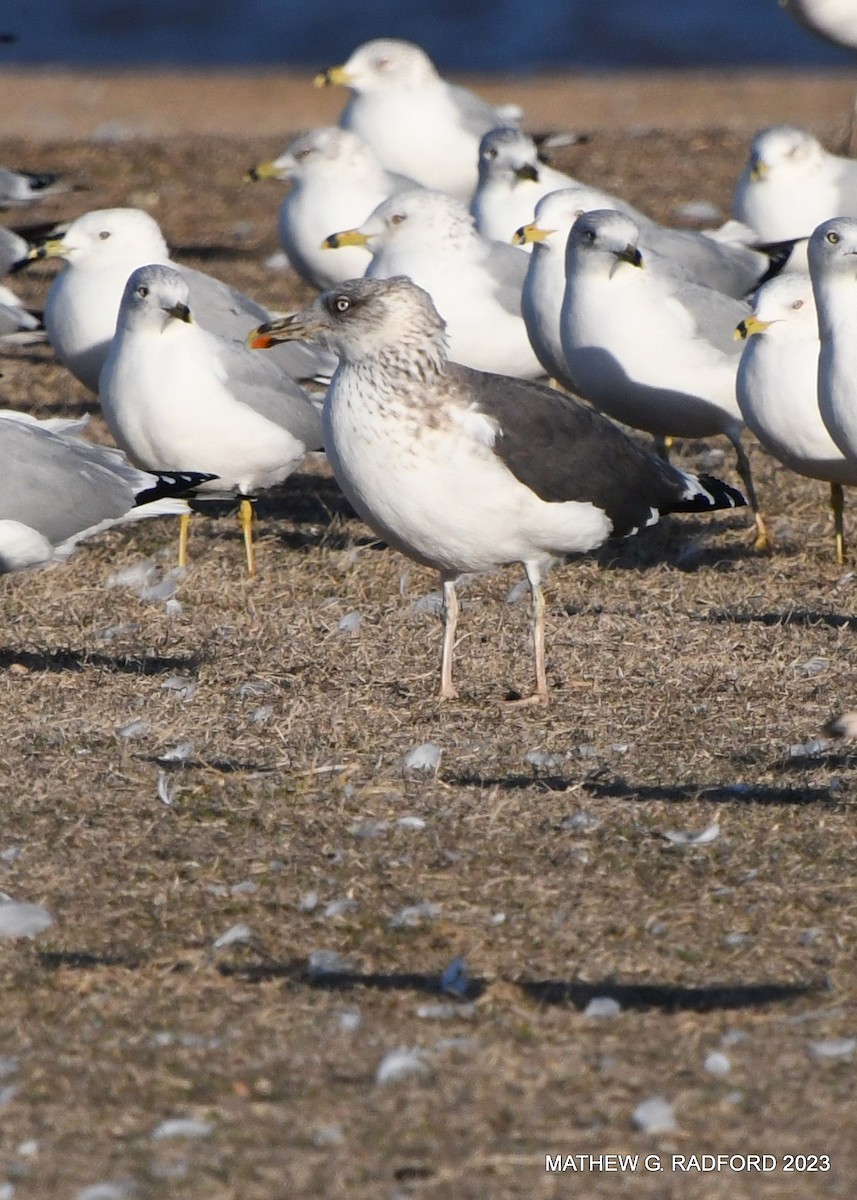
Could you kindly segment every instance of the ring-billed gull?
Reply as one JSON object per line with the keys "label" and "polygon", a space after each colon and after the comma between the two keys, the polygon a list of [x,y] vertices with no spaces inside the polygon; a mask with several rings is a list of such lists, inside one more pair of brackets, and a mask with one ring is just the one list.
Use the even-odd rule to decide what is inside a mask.
{"label": "ring-billed gull", "polygon": [[857,164],[854,160],[830,154],[811,133],[789,126],[773,126],[761,131],[754,137],[747,162],[736,186],[733,201],[734,216],[754,230],[762,242],[773,243],[808,237],[818,224],[834,216],[857,216]]}
{"label": "ring-billed gull", "polygon": [[430,293],[447,326],[451,359],[476,369],[528,378],[540,377],[544,372],[531,346],[521,314],[521,293],[529,258],[513,246],[481,237],[464,203],[442,192],[420,190],[402,193],[385,202],[356,230],[337,231],[325,241],[333,250],[342,245],[366,245],[374,256],[365,274],[369,278],[381,279],[404,274]]}
{"label": "ring-billed gull", "polygon": [[854,332],[857,325],[857,221],[853,218],[836,218],[821,224],[810,237],[808,251],[809,264],[818,316],[820,343],[818,371],[818,402],[822,418],[837,447],[853,463],[857,463],[857,343]]}
{"label": "ring-billed gull", "polygon": [[574,185],[576,180],[552,167],[541,158],[535,142],[528,134],[515,128],[506,127],[492,130],[484,135],[479,147],[478,181],[470,206],[478,231],[490,239],[508,242],[522,225],[531,223],[537,202],[548,193]]}
{"label": "ring-billed gull", "polygon": [[310,308],[261,328],[250,343],[260,348],[291,337],[316,338],[339,354],[340,362],[327,395],[323,415],[326,449],[337,480],[363,519],[391,545],[441,574],[445,613],[440,696],[453,699],[452,656],[458,611],[455,583],[460,574],[521,562],[532,590],[536,687],[531,701],[545,703],[548,695],[545,662],[545,604],[541,585],[552,564],[568,553],[592,550],[612,536],[624,536],[656,521],[660,512],[706,510],[744,503],[742,495],[719,481],[690,476],[649,455],[593,410],[538,384],[470,370],[448,361],[444,324],[428,294],[406,278],[355,280],[323,293]]}
{"label": "ring-billed gull", "polygon": [[468,90],[445,82],[429,58],[418,45],[393,39],[378,39],[360,45],[341,66],[332,67],[316,77],[316,86],[343,85],[354,92],[340,119],[340,125],[359,135],[370,145],[386,169],[412,178],[427,187],[469,199],[477,182],[477,163],[480,138],[491,129],[512,123],[522,115],[514,106],[495,107]]}
{"label": "ring-billed gull", "polygon": [[801,24],[816,35],[841,46],[857,50],[857,11],[851,0],[780,0],[780,4]]}
{"label": "ring-billed gull", "polygon": [[[116,333],[101,375],[100,393],[103,415],[116,441],[140,467],[151,470],[200,470],[218,477],[208,490],[240,495],[239,515],[244,536],[249,575],[255,570],[252,536],[252,501],[257,491],[284,481],[302,461],[307,450],[322,446],[318,413],[298,385],[288,381],[276,365],[200,327],[193,318],[190,288],[182,273],[169,266],[153,265],[136,269],[128,279],[119,312]],[[183,521],[179,565],[186,562],[187,521]]]}
{"label": "ring-billed gull", "polygon": [[756,295],[752,314],[740,323],[737,333],[746,340],[737,375],[737,397],[744,421],[767,451],[791,469],[805,476],[829,482],[834,518],[837,562],[843,564],[845,552],[843,529],[843,485],[857,485],[857,461],[847,459],[836,446],[826,428],[819,409],[817,389],[819,350],[818,322],[810,277],[794,271],[766,283]]}
{"label": "ring-billed gull", "polygon": [[18,171],[0,167],[0,210],[32,204],[46,196],[69,191],[69,186],[55,173],[37,173]]}
{"label": "ring-billed gull", "polygon": [[0,410],[0,573],[11,572],[67,558],[80,540],[122,523],[142,518],[188,513],[187,502],[179,497],[212,477],[206,474],[174,473],[159,476],[131,467],[120,450],[93,444],[76,436],[83,422],[56,420],[41,422],[13,410]]}
{"label": "ring-billed gull", "polygon": [[346,247],[337,256],[325,253],[321,242],[333,230],[356,227],[390,196],[417,187],[414,181],[385,170],[370,147],[358,135],[332,125],[318,128],[295,139],[277,159],[259,164],[246,173],[249,179],[280,179],[290,181],[291,186],[280,207],[278,224],[280,241],[292,265],[303,278],[320,289],[342,280],[362,276],[371,259],[369,251],[361,246]]}
{"label": "ring-billed gull", "polygon": [[[522,311],[531,342],[542,364],[554,378],[573,390],[573,384],[561,347],[560,320],[565,284],[565,252],[569,232],[576,219],[585,212],[616,207],[615,198],[599,190],[580,185],[550,193],[538,202],[533,221],[517,230],[514,237],[515,244],[531,244],[534,248],[522,293]],[[639,229],[639,246],[644,257],[656,256],[662,269],[739,297],[760,281],[769,262],[767,257],[746,247],[725,245],[706,235],[665,228],[627,206],[619,209],[632,219]]]}
{"label": "ring-billed gull", "polygon": [[757,530],[756,549],[764,549],[771,543],[756,503],[749,462],[740,439],[743,424],[735,392],[735,380],[742,347],[734,338],[735,326],[750,313],[747,304],[659,269],[658,260],[646,262],[639,251],[637,226],[621,213],[597,210],[579,217],[569,233],[566,256],[566,287],[561,320],[561,341],[571,377],[587,399],[613,418],[661,438],[727,436],[736,450],[738,468],[754,513]]}
{"label": "ring-billed gull", "polygon": [[[138,267],[154,263],[169,264],[180,270],[190,285],[194,308],[204,329],[242,343],[249,327],[270,315],[264,307],[232,287],[202,272],[171,262],[167,246],[156,220],[142,210],[129,208],[94,210],[71,222],[60,237],[49,239],[31,250],[32,259],[60,257],[66,262],[50,286],[45,307],[45,323],[50,343],[61,362],[91,391],[97,392],[99,375],[115,330],[119,306],[128,276]],[[311,378],[332,368],[330,361],[307,347],[294,346],[295,353],[277,361],[292,378]]]}

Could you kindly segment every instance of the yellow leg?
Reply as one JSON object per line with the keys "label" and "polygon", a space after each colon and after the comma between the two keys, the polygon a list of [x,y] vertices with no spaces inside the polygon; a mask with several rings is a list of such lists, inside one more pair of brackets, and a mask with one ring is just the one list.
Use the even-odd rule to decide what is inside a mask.
{"label": "yellow leg", "polygon": [[655,452],[663,461],[669,463],[670,459],[670,453],[676,439],[669,435],[655,436]]}
{"label": "yellow leg", "polygon": [[773,548],[773,539],[761,514],[752,477],[749,459],[737,433],[727,435],[735,448],[737,459],[737,469],[747,494],[747,499],[754,516],[756,534],[754,542],[754,549],[758,551],[769,550]]}
{"label": "yellow leg", "polygon": [[253,576],[255,572],[255,557],[252,532],[253,520],[253,503],[248,497],[241,497],[239,508],[239,521],[243,532],[248,576]]}
{"label": "yellow leg", "polygon": [[844,495],[842,486],[832,482],[830,486],[831,498],[831,507],[833,511],[837,562],[840,566],[844,564],[846,552],[844,534]]}
{"label": "yellow leg", "polygon": [[452,681],[452,660],[455,635],[460,609],[454,580],[442,579],[443,593],[444,629],[441,670],[441,682],[439,695],[441,699],[455,699],[459,694]]}
{"label": "yellow leg", "polygon": [[191,517],[192,513],[188,512],[180,515],[179,538],[178,567],[187,567],[188,559],[188,543]]}

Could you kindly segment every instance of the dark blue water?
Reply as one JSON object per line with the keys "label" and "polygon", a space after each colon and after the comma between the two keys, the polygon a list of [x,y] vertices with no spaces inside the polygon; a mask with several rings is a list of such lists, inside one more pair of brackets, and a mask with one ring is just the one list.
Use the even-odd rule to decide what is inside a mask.
{"label": "dark blue water", "polygon": [[322,67],[342,60],[358,43],[376,36],[400,37],[420,43],[442,69],[521,72],[539,69],[594,69],[656,67],[793,66],[853,66],[853,56],[815,39],[795,25],[774,0],[433,0],[71,0],[4,0],[0,5],[0,33],[15,35],[16,41],[0,46],[0,64],[58,63],[107,67],[145,65]]}

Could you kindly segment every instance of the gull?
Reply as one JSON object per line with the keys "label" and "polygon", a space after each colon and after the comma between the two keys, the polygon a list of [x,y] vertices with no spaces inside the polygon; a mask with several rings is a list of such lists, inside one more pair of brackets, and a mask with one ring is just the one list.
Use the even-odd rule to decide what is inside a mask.
{"label": "gull", "polygon": [[188,513],[188,504],[179,497],[212,478],[208,475],[188,473],[152,474],[133,468],[119,449],[92,444],[76,436],[86,422],[57,420],[40,421],[13,410],[0,410],[0,573],[7,573],[66,559],[81,540],[119,524],[143,518]]}
{"label": "gull", "polygon": [[[102,371],[99,390],[104,418],[116,441],[136,464],[147,470],[191,470],[208,472],[217,477],[205,491],[237,494],[249,575],[256,572],[252,533],[252,501],[257,491],[279,484],[299,466],[307,450],[321,447],[320,417],[301,388],[282,374],[277,365],[249,353],[246,348],[203,329],[194,321],[190,286],[181,271],[163,264],[138,268],[128,279],[120,307],[115,336]],[[178,565],[185,565],[189,517],[183,518]]]}
{"label": "gull", "polygon": [[22,206],[36,202],[45,196],[70,191],[69,185],[65,184],[57,174],[47,173],[33,173],[0,167],[0,209],[5,209]]}
{"label": "gull", "polygon": [[370,147],[357,135],[337,126],[318,128],[295,139],[279,157],[251,168],[245,177],[254,180],[271,178],[291,181],[291,187],[280,207],[278,228],[281,245],[296,271],[310,284],[322,289],[342,280],[362,276],[371,259],[369,250],[355,245],[336,255],[325,253],[321,242],[333,230],[358,226],[389,196],[417,187],[414,181],[385,170]]}
{"label": "gull", "polygon": [[843,527],[843,485],[857,486],[857,460],[846,458],[831,439],[819,410],[817,387],[819,352],[818,322],[810,277],[796,272],[785,274],[766,283],[755,296],[753,312],[737,326],[738,335],[746,340],[737,375],[737,398],[745,423],[768,452],[798,474],[829,482],[835,532],[837,561],[841,564],[846,560]]}
{"label": "gull", "polygon": [[[60,237],[51,238],[30,250],[30,259],[61,257],[66,261],[48,291],[44,317],[48,338],[58,358],[90,391],[97,392],[99,376],[115,330],[119,306],[128,276],[138,267],[154,263],[169,264],[180,270],[189,283],[195,310],[204,329],[242,343],[249,327],[270,315],[265,308],[215,277],[171,262],[165,240],[156,221],[146,212],[131,207],[90,211],[69,224]],[[313,378],[333,365],[305,347],[294,346],[295,353],[280,361],[284,373],[299,379]]]}
{"label": "gull", "polygon": [[[18,343],[29,343],[46,340],[41,319],[26,308],[18,296],[7,286],[0,284],[0,340],[3,344]],[[0,278],[6,276],[28,253],[29,245],[25,239],[7,227],[0,227]]]}
{"label": "gull", "polygon": [[828,153],[811,133],[789,126],[772,126],[757,133],[753,140],[748,160],[735,188],[732,211],[736,217],[754,230],[762,242],[773,243],[808,237],[819,223],[835,216],[857,216],[857,161]]}
{"label": "gull", "polygon": [[378,39],[360,45],[343,65],[333,67],[316,76],[315,86],[345,85],[354,92],[340,119],[340,126],[359,135],[370,145],[386,169],[410,177],[426,187],[469,199],[476,185],[479,141],[487,131],[520,119],[521,112],[513,106],[493,106],[469,90],[445,82],[429,58],[419,46],[400,40]]}
{"label": "gull", "polygon": [[477,369],[526,378],[540,377],[543,371],[529,340],[521,314],[521,293],[529,259],[515,247],[480,236],[464,203],[446,194],[425,189],[402,193],[381,204],[359,228],[336,232],[325,240],[330,249],[352,245],[368,246],[373,256],[365,276],[378,279],[405,274],[430,293],[447,326],[450,356],[455,361]]}
{"label": "gull", "polygon": [[822,223],[811,235],[808,248],[809,265],[818,318],[820,344],[817,381],[818,403],[822,419],[835,444],[853,467],[857,470],[857,346],[853,335],[857,316],[857,221],[853,218],[836,218]]}
{"label": "gull", "polygon": [[562,350],[560,334],[560,320],[565,284],[565,254],[568,235],[576,219],[585,213],[600,209],[616,209],[633,220],[639,230],[639,247],[645,258],[654,257],[664,272],[706,284],[735,297],[742,296],[758,284],[771,266],[767,257],[744,246],[724,244],[707,235],[665,228],[604,191],[581,185],[550,192],[537,203],[534,221],[516,230],[514,243],[534,246],[522,294],[522,311],[531,343],[541,363],[552,377],[574,391],[574,386]]}
{"label": "gull", "polygon": [[735,381],[741,348],[734,338],[735,327],[750,313],[747,304],[670,274],[640,254],[638,228],[627,216],[610,210],[597,210],[577,218],[569,235],[566,254],[566,287],[561,318],[561,341],[569,372],[584,397],[609,416],[661,439],[669,437],[699,438],[721,433],[730,439],[736,451],[739,472],[756,520],[756,549],[767,549],[771,542],[758,508],[748,459],[741,442],[742,419],[736,398]]}
{"label": "gull", "polygon": [[308,309],[261,327],[248,343],[258,349],[292,337],[317,339],[338,354],[340,362],[327,394],[322,418],[329,462],[343,491],[363,519],[393,547],[441,574],[445,618],[439,697],[453,699],[452,655],[459,609],[455,584],[462,573],[487,571],[506,564],[521,562],[529,580],[533,603],[533,639],[536,685],[529,702],[545,703],[548,698],[545,659],[545,603],[541,585],[552,565],[567,554],[593,550],[611,536],[624,536],[656,521],[661,512],[706,510],[744,503],[741,494],[717,480],[689,476],[648,454],[593,410],[538,384],[469,369],[449,361],[443,321],[427,292],[402,276],[386,280],[354,280],[324,292]]}
{"label": "gull", "polygon": [[492,129],[483,136],[479,147],[478,181],[470,206],[477,228],[484,237],[508,243],[520,227],[531,221],[538,201],[548,193],[575,185],[577,181],[552,167],[541,158],[535,141],[523,131],[510,127]]}
{"label": "gull", "polygon": [[857,12],[851,0],[780,0],[780,4],[802,25],[811,32],[831,42],[853,50],[857,50]]}

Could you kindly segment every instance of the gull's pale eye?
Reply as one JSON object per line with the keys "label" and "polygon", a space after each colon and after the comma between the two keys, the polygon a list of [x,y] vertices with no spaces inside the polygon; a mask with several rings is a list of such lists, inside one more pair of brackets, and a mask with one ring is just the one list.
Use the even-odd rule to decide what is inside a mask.
{"label": "gull's pale eye", "polygon": [[341,295],[334,300],[333,306],[336,311],[340,313],[345,313],[350,309],[351,305],[350,299],[347,296]]}
{"label": "gull's pale eye", "polygon": [[596,239],[596,234],[592,229],[584,231],[584,236],[590,243],[594,243]]}
{"label": "gull's pale eye", "polygon": [[804,299],[798,299],[793,303],[792,307],[794,310],[798,310],[803,307],[804,303]]}
{"label": "gull's pale eye", "polygon": [[304,159],[313,152],[313,148],[303,148],[295,153],[294,157],[298,160]]}
{"label": "gull's pale eye", "polygon": [[139,285],[136,290],[136,295],[141,298],[146,298],[149,294],[149,288],[144,285]]}
{"label": "gull's pale eye", "polygon": [[102,230],[98,235],[100,240],[104,240],[108,239],[111,235],[110,231],[106,230]]}
{"label": "gull's pale eye", "polygon": [[839,235],[834,231],[829,231],[826,235],[826,240],[829,244],[834,245],[838,244],[841,240]]}
{"label": "gull's pale eye", "polygon": [[490,160],[494,160],[497,156],[497,152],[496,148],[492,147],[487,147],[484,153],[486,159]]}
{"label": "gull's pale eye", "polygon": [[393,225],[397,225],[401,223],[406,220],[406,214],[394,214],[389,221]]}
{"label": "gull's pale eye", "polygon": [[391,59],[384,57],[375,60],[374,65],[377,70],[387,70],[391,65]]}

